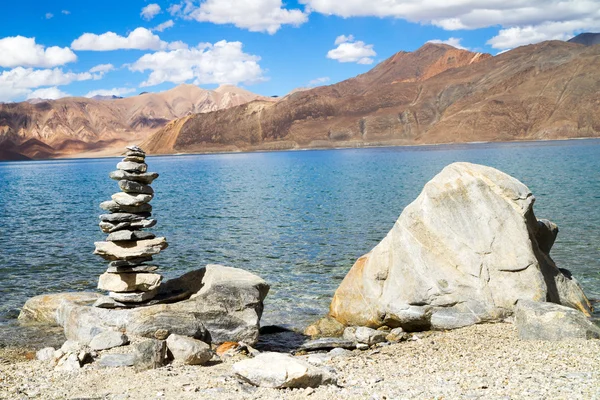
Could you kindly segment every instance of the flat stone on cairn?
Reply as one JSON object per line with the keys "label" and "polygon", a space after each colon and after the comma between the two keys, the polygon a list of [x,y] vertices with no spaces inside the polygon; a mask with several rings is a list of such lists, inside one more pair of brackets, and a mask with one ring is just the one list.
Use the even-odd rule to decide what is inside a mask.
{"label": "flat stone on cairn", "polygon": [[117,171],[110,172],[109,177],[117,181],[122,191],[113,195],[111,200],[100,203],[100,208],[109,212],[100,216],[99,226],[104,233],[108,233],[106,241],[96,242],[94,253],[110,261],[107,271],[99,277],[98,289],[109,291],[110,298],[125,303],[143,303],[155,297],[163,277],[155,272],[159,266],[145,264],[169,245],[164,237],[156,237],[153,233],[141,230],[156,225],[156,220],[150,219],[152,207],[149,203],[153,199],[154,190],[149,186],[159,175],[154,172],[147,172],[147,165],[145,161],[145,152],[137,146],[128,146],[123,161],[117,164]]}

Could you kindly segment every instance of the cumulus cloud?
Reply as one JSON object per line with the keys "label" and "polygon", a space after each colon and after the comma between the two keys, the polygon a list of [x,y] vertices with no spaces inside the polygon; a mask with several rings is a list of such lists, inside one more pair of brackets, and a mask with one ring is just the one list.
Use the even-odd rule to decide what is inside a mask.
{"label": "cumulus cloud", "polygon": [[130,94],[136,92],[136,88],[113,88],[111,89],[104,89],[94,90],[87,93],[84,97],[90,98],[96,96],[116,96],[121,97],[127,94]]}
{"label": "cumulus cloud", "polygon": [[46,19],[50,19],[54,17],[54,14],[50,13],[46,13],[45,16]]}
{"label": "cumulus cloud", "polygon": [[318,86],[326,83],[330,81],[330,78],[328,77],[322,77],[314,79],[310,81],[309,82],[309,86]]}
{"label": "cumulus cloud", "polygon": [[210,22],[216,24],[232,24],[239,28],[255,32],[266,32],[273,35],[284,25],[298,26],[308,21],[308,14],[299,9],[285,9],[281,0],[208,0],[201,2],[198,7],[191,0],[187,0],[182,3],[170,6],[168,11],[173,15],[188,19],[193,19],[200,22]]}
{"label": "cumulus cloud", "polygon": [[62,10],[61,13],[65,15],[69,15],[72,13],[68,10]]}
{"label": "cumulus cloud", "polygon": [[65,97],[69,97],[71,95],[62,91],[57,87],[50,87],[48,88],[44,88],[38,89],[28,94],[26,98],[27,100],[32,99],[40,99],[53,100]]}
{"label": "cumulus cloud", "polygon": [[158,4],[154,3],[148,5],[142,9],[141,14],[140,12],[141,17],[147,20],[151,20],[152,19],[161,12],[161,8]]}
{"label": "cumulus cloud", "polygon": [[371,57],[376,56],[376,52],[373,49],[373,45],[368,45],[361,41],[355,41],[353,35],[341,35],[336,38],[335,43],[338,47],[329,51],[327,54],[327,58],[333,59],[343,63],[348,62],[355,62],[359,64],[371,64],[375,61]]}
{"label": "cumulus cloud", "polygon": [[436,39],[428,41],[428,43],[434,43],[445,44],[449,45],[458,49],[466,50],[470,50],[469,49],[461,45],[461,43],[462,39],[460,38],[450,37],[449,39],[445,40]]}
{"label": "cumulus cloud", "polygon": [[77,56],[68,48],[63,48],[56,46],[46,48],[42,45],[36,43],[34,38],[29,38],[21,36],[7,37],[0,40],[0,67],[10,68],[19,66],[26,67],[38,67],[49,68],[66,64],[77,60]]}
{"label": "cumulus cloud", "polygon": [[52,87],[66,85],[76,81],[92,80],[95,77],[89,72],[80,73],[66,72],[59,68],[49,69],[38,69],[18,67],[13,69],[0,72],[0,101],[9,101],[27,96],[33,94],[33,89],[47,87]]}
{"label": "cumulus cloud", "polygon": [[112,32],[107,32],[100,35],[89,33],[85,33],[71,43],[71,48],[75,50],[103,51],[107,51],[123,49],[152,50],[158,50],[167,48],[168,44],[160,39],[160,37],[154,34],[150,30],[140,27],[132,31],[128,36],[124,37]]}
{"label": "cumulus cloud", "polygon": [[89,71],[91,73],[95,73],[104,74],[111,71],[115,69],[113,65],[111,64],[101,64],[91,68]]}
{"label": "cumulus cloud", "polygon": [[155,31],[162,32],[165,30],[174,26],[174,22],[173,20],[169,20],[167,21],[162,23],[158,25],[151,30]]}
{"label": "cumulus cloud", "polygon": [[144,55],[129,67],[130,70],[140,72],[151,71],[147,79],[140,86],[153,86],[165,82],[170,82],[178,84],[190,81],[197,85],[206,84],[238,84],[242,82],[249,84],[265,80],[263,76],[263,71],[259,65],[260,57],[242,52],[242,42],[228,42],[224,40],[214,44],[202,43],[195,47],[187,49],[180,49],[169,51],[162,51]]}
{"label": "cumulus cloud", "polygon": [[418,2],[411,0],[346,0],[342,2],[335,0],[299,0],[312,12],[345,17],[369,16],[398,18],[417,23],[431,24],[447,30],[474,29],[497,26],[501,26],[502,30],[488,43],[495,48],[502,49],[546,40],[569,38],[582,31],[596,31],[600,29],[600,8],[597,0],[492,0],[488,1],[474,0],[429,0]]}

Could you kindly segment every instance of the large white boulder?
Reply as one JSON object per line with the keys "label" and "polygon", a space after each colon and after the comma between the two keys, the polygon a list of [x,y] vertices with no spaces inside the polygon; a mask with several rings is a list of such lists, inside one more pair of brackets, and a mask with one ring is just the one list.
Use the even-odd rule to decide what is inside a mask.
{"label": "large white boulder", "polygon": [[377,327],[384,325],[412,330],[429,329],[450,329],[487,321],[498,321],[512,314],[517,300],[548,301],[578,309],[589,316],[592,308],[577,282],[567,271],[559,270],[548,254],[558,231],[555,225],[548,221],[538,221],[533,212],[534,197],[528,188],[516,179],[494,168],[462,162],[449,165],[428,183],[415,201],[406,207],[390,232],[372,251],[358,259],[335,293],[330,308],[330,315],[345,325]]}

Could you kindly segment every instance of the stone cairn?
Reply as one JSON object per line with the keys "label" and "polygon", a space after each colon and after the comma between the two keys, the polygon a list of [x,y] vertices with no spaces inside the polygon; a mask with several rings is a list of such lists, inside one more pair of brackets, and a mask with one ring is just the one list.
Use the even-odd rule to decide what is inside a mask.
{"label": "stone cairn", "polygon": [[138,146],[128,146],[123,161],[117,164],[117,171],[110,172],[109,177],[117,181],[122,192],[112,194],[112,200],[101,203],[99,207],[111,213],[100,215],[100,227],[102,231],[109,234],[105,241],[95,243],[96,248],[94,252],[110,262],[108,270],[99,277],[98,289],[109,291],[109,297],[125,306],[131,306],[151,300],[155,297],[162,279],[161,275],[155,272],[159,267],[145,263],[153,260],[153,256],[168,246],[165,237],[157,237],[152,233],[142,229],[153,227],[156,223],[156,219],[150,219],[152,207],[149,203],[153,196],[154,191],[150,185],[159,175],[154,172],[147,172],[146,153]]}

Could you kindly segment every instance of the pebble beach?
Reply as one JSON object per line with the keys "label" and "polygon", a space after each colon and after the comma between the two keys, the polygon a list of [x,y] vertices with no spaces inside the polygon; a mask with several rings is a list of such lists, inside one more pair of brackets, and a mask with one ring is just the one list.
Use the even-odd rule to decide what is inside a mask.
{"label": "pebble beach", "polygon": [[216,356],[208,366],[170,365],[158,369],[139,372],[127,367],[102,369],[90,364],[76,372],[58,372],[47,362],[35,360],[34,349],[0,348],[0,399],[188,399],[208,398],[229,399],[336,399],[454,399],[458,398],[529,399],[600,399],[600,340],[572,340],[556,342],[528,341],[519,340],[514,325],[507,323],[478,325],[450,331],[424,332],[415,334],[407,341],[362,351],[358,350],[333,353],[315,353],[297,356],[334,370],[339,384],[305,389],[277,389],[259,388],[240,381],[232,373],[232,364],[248,356],[240,354],[220,360]]}

